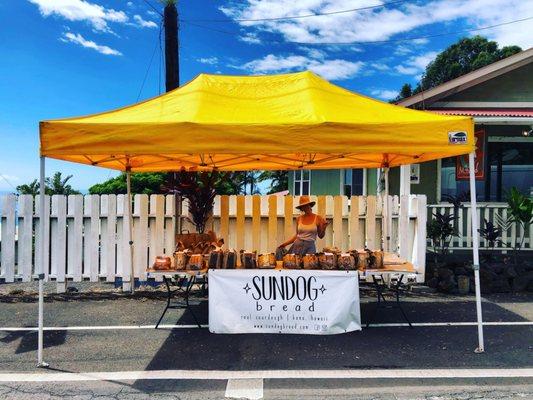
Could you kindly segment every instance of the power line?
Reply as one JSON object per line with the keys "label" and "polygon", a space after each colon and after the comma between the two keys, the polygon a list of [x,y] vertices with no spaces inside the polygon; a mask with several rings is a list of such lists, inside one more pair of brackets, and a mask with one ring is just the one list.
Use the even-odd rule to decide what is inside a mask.
{"label": "power line", "polygon": [[[354,45],[377,44],[384,44],[388,43],[412,41],[437,37],[485,30],[521,22],[533,19],[533,16],[530,17],[514,20],[488,26],[463,30],[443,32],[434,34],[414,37],[401,38],[384,40],[370,41],[337,42],[305,42],[287,41],[283,42],[279,41],[269,41],[268,44],[293,44],[310,46],[317,45],[326,45],[330,46],[343,45]],[[188,21],[187,24],[192,26],[217,32],[233,36],[240,36],[241,32],[234,32],[222,30],[199,24]]]}
{"label": "power line", "polygon": [[[137,97],[136,102],[138,102],[141,95],[150,70],[152,65],[153,60],[159,44],[157,40],[155,45],[146,71],[143,80]],[[160,21],[159,28],[161,31],[161,22]]]}
{"label": "power line", "polygon": [[503,23],[487,26],[476,28],[462,30],[456,31],[451,31],[428,35],[423,36],[403,38],[375,41],[351,42],[319,42],[315,43],[299,42],[287,42],[290,43],[302,45],[335,45],[374,44],[388,43],[408,41],[432,38],[437,37],[478,31],[485,30],[521,22],[533,19],[533,15],[532,17],[509,21]]}
{"label": "power line", "polygon": [[382,8],[410,1],[411,0],[398,0],[376,5],[350,9],[327,12],[319,13],[314,13],[310,14],[289,16],[283,17],[261,18],[254,18],[232,19],[185,19],[179,21],[183,22],[250,22],[273,21],[291,20],[294,19],[301,19],[313,17],[333,15],[360,11],[379,8]]}
{"label": "power line", "polygon": [[0,177],[10,186],[16,191],[17,190],[15,186],[7,179],[7,177],[0,173]]}
{"label": "power line", "polygon": [[154,6],[147,0],[143,0],[144,2],[145,3],[151,8],[158,14],[161,16],[163,16],[163,14]]}

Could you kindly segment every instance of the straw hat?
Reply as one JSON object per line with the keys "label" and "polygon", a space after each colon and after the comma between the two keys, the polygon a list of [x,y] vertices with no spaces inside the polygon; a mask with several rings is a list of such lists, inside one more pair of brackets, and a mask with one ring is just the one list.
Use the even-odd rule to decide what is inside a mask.
{"label": "straw hat", "polygon": [[297,209],[301,209],[302,206],[308,205],[311,207],[312,207],[316,204],[315,201],[311,201],[310,197],[304,195],[299,198],[299,202],[298,206],[296,206]]}

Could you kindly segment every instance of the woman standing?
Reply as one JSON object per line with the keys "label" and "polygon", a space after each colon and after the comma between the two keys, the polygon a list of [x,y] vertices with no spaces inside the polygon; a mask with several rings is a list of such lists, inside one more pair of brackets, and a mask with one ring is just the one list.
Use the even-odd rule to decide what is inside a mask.
{"label": "woman standing", "polygon": [[297,254],[299,255],[312,254],[316,253],[316,241],[317,235],[320,239],[324,237],[326,228],[328,223],[324,218],[312,212],[312,208],[315,204],[315,202],[310,200],[309,196],[301,196],[299,200],[299,204],[296,208],[303,212],[303,214],[297,218],[297,223],[296,234],[291,238],[279,246],[279,248],[283,248],[288,245],[292,244],[288,252],[290,254]]}

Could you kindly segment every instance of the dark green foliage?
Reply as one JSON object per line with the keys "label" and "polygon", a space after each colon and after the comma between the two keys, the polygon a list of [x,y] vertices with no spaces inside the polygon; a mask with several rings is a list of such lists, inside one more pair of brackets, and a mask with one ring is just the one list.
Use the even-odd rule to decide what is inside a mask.
{"label": "dark green foliage", "polygon": [[177,194],[188,200],[188,207],[191,218],[188,219],[195,226],[198,233],[204,233],[206,224],[213,210],[214,200],[217,193],[216,187],[222,185],[222,182],[227,182],[232,178],[232,173],[215,171],[189,172],[184,169],[178,172],[168,174],[167,181],[164,188],[167,192]]}
{"label": "dark green foliage", "polygon": [[267,194],[277,193],[288,189],[288,171],[280,170],[278,171],[264,171],[259,175],[258,180],[261,182],[269,180],[271,181],[271,185],[269,190]]}
{"label": "dark green foliage", "polygon": [[52,178],[46,178],[45,183],[49,189],[51,194],[63,195],[67,195],[80,194],[80,192],[76,190],[72,189],[71,185],[67,183],[74,175],[69,175],[62,179],[62,172],[56,172]]}
{"label": "dark green foliage", "polygon": [[[418,93],[422,91],[430,89],[446,82],[522,51],[521,47],[515,46],[507,46],[499,49],[497,43],[480,36],[473,36],[475,37],[461,39],[456,43],[450,46],[436,56],[435,60],[430,63],[426,68],[422,78],[415,89],[410,95]],[[410,96],[402,96],[401,92],[397,101]]]}
{"label": "dark green foliage", "polygon": [[521,231],[522,235],[517,235],[516,240],[513,246],[514,250],[515,264],[517,261],[517,253],[522,249],[525,239],[526,234],[529,230],[530,226],[533,221],[533,200],[529,197],[521,193],[516,187],[512,187],[507,195],[508,211],[509,216],[505,220],[497,216],[497,221],[503,230],[508,230],[513,224],[517,224],[521,229],[516,231]]}
{"label": "dark green foliage", "polygon": [[23,195],[31,195],[35,196],[39,194],[39,183],[37,179],[35,179],[35,180],[28,184],[24,184],[16,186],[17,193]]}
{"label": "dark green foliage", "polygon": [[[55,172],[52,178],[45,178],[45,193],[48,195],[67,195],[80,194],[80,191],[74,190],[68,182],[73,176],[69,175],[63,178],[61,172]],[[30,183],[17,186],[16,189],[18,194],[27,194],[35,196],[39,194],[40,187],[39,183],[37,179],[36,179]]]}
{"label": "dark green foliage", "polygon": [[[162,192],[162,186],[165,182],[166,174],[157,172],[158,173],[133,173],[131,177],[132,194],[156,194]],[[126,179],[126,173],[122,173],[118,176],[110,179],[104,182],[92,186],[88,189],[90,194],[126,194],[127,190]]]}
{"label": "dark green foliage", "polygon": [[494,248],[500,241],[502,230],[501,228],[497,227],[491,222],[484,219],[484,227],[479,228],[479,232],[482,238],[483,238],[488,242],[489,248]]}
{"label": "dark green foliage", "polygon": [[433,214],[434,218],[429,221],[427,225],[427,235],[431,240],[433,249],[435,256],[435,264],[437,261],[437,254],[443,257],[447,254],[450,242],[453,236],[457,234],[453,224],[454,220],[454,214],[444,214],[438,211]]}
{"label": "dark green foliage", "polygon": [[413,94],[413,90],[411,84],[409,83],[405,83],[402,87],[398,95],[395,99],[391,101],[393,103],[405,98],[409,97]]}

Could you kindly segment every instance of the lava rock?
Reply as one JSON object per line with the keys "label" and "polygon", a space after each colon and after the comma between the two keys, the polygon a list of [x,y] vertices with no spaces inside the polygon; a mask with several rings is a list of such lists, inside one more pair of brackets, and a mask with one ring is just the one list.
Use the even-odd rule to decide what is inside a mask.
{"label": "lava rock", "polygon": [[437,288],[439,281],[437,277],[433,277],[427,281],[427,286],[431,288]]}
{"label": "lava rock", "polygon": [[497,279],[492,282],[492,288],[491,288],[493,293],[508,293],[511,291],[511,287],[508,279],[503,278],[501,279]]}
{"label": "lava rock", "polygon": [[440,281],[446,281],[453,277],[454,277],[454,271],[448,268],[439,268],[438,271],[438,276]]}
{"label": "lava rock", "polygon": [[454,289],[458,288],[457,287],[457,284],[454,277],[453,276],[448,279],[444,280],[440,280],[437,287],[438,290],[444,293],[453,293]]}
{"label": "lava rock", "polygon": [[504,271],[504,273],[505,277],[510,278],[514,278],[518,276],[518,274],[514,266],[508,266]]}
{"label": "lava rock", "polygon": [[533,283],[533,271],[529,271],[514,278],[513,280],[512,287],[513,291],[517,292],[527,290],[528,286]]}
{"label": "lava rock", "polygon": [[469,293],[470,289],[470,280],[468,276],[464,275],[460,275],[457,277],[458,293],[464,295]]}

